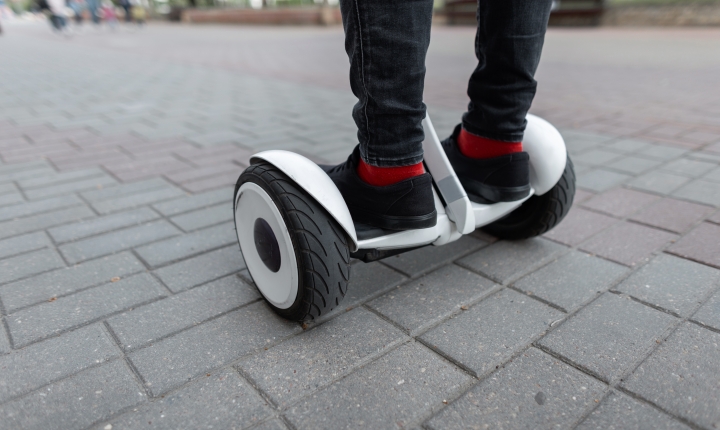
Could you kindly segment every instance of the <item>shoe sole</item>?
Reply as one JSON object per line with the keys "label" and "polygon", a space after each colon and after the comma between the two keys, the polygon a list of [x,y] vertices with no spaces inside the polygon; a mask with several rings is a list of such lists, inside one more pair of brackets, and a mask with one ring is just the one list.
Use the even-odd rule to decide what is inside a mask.
{"label": "shoe sole", "polygon": [[437,224],[437,211],[435,210],[428,214],[415,216],[394,216],[374,214],[356,210],[352,211],[354,222],[360,223],[387,230],[401,231],[421,229],[433,227]]}
{"label": "shoe sole", "polygon": [[524,199],[529,195],[531,189],[530,184],[516,187],[503,187],[491,186],[474,181],[460,181],[465,188],[470,200],[477,203],[489,204],[501,202],[511,202]]}

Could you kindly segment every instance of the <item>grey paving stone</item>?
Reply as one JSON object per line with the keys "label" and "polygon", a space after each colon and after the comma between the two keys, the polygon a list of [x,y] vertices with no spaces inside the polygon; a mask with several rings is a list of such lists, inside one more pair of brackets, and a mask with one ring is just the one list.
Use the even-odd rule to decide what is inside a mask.
{"label": "grey paving stone", "polygon": [[101,177],[92,178],[79,181],[65,183],[28,190],[25,191],[25,195],[30,199],[33,200],[74,193],[91,189],[96,189],[117,184],[116,180],[108,176],[99,176]]}
{"label": "grey paving stone", "polygon": [[666,172],[655,170],[653,170],[642,175],[628,182],[629,186],[637,189],[666,195],[677,189],[684,184],[690,181],[688,177]]}
{"label": "grey paving stone", "polygon": [[229,188],[227,189],[221,189],[160,203],[155,204],[152,206],[165,216],[171,216],[190,211],[203,208],[221,203],[225,203],[229,207],[231,207],[233,190]]}
{"label": "grey paving stone", "polygon": [[645,148],[638,152],[644,156],[665,160],[670,160],[679,157],[689,151],[680,148],[661,145],[652,145],[651,147]]}
{"label": "grey paving stone", "polygon": [[132,310],[109,319],[108,322],[123,348],[128,349],[135,349],[168,335],[201,323],[211,318],[258,299],[261,297],[256,288],[247,284],[235,275],[231,275],[213,282],[147,305]]}
{"label": "grey paving stone", "polygon": [[79,180],[84,180],[90,178],[94,178],[107,175],[101,168],[91,168],[57,173],[53,175],[45,175],[38,177],[25,179],[18,181],[18,184],[21,188],[26,189],[42,188],[68,182],[73,182]]}
{"label": "grey paving stone", "polygon": [[26,202],[22,195],[18,192],[13,193],[0,195],[0,207],[12,205],[19,203]]}
{"label": "grey paving stone", "polygon": [[463,236],[459,240],[450,243],[441,247],[429,246],[384,259],[383,263],[388,265],[410,276],[416,276],[420,274],[428,272],[440,266],[456,259],[470,252],[488,244],[488,242],[468,236]]}
{"label": "grey paving stone", "polygon": [[717,167],[705,175],[704,176],[703,178],[711,181],[720,182],[720,167]]}
{"label": "grey paving stone", "polygon": [[642,210],[631,217],[632,220],[653,226],[680,233],[684,232],[694,224],[712,213],[714,209],[710,207],[674,199],[666,198]]}
{"label": "grey paving stone", "polygon": [[237,242],[234,223],[230,222],[219,225],[157,242],[137,248],[136,251],[140,257],[152,267],[157,267],[178,260],[190,257],[211,249],[217,248]]}
{"label": "grey paving stone", "polygon": [[551,323],[565,317],[561,312],[512,290],[506,289],[489,297],[478,304],[427,332],[421,338],[424,343],[468,369],[481,378],[493,371],[543,333],[550,328]]}
{"label": "grey paving stone", "polygon": [[565,357],[595,374],[604,381],[613,382],[620,378],[650,351],[676,321],[674,317],[615,294],[606,293],[583,309],[539,341],[540,345]]}
{"label": "grey paving stone", "polygon": [[185,195],[185,192],[177,188],[171,187],[164,187],[130,195],[123,196],[94,203],[91,203],[94,209],[103,214],[154,203],[174,198],[180,196]]}
{"label": "grey paving stone", "polygon": [[454,265],[450,265],[441,268],[409,283],[396,288],[370,302],[367,305],[404,328],[410,333],[414,335],[445,318],[460,310],[461,306],[472,304],[496,290],[498,286],[486,278]]}
{"label": "grey paving stone", "polygon": [[681,198],[704,204],[720,207],[720,185],[716,182],[709,181],[704,179],[696,179],[673,192],[672,195]]}
{"label": "grey paving stone", "polygon": [[0,195],[14,194],[18,194],[18,190],[14,183],[3,183],[5,184],[0,184]]}
{"label": "grey paving stone", "polygon": [[233,212],[228,204],[221,204],[218,205],[184,214],[173,217],[171,221],[187,232],[210,226],[228,221],[232,221],[234,216]]}
{"label": "grey paving stone", "polygon": [[158,240],[173,236],[182,232],[165,220],[159,220],[140,225],[94,236],[74,242],[68,243],[59,247],[60,251],[69,262],[74,263],[122,251],[134,247]]}
{"label": "grey paving stone", "polygon": [[0,183],[5,183],[9,182],[16,181],[28,178],[33,178],[41,176],[51,176],[56,173],[54,169],[46,165],[27,169],[22,169],[11,172],[0,174]]}
{"label": "grey paving stone", "polygon": [[348,427],[387,429],[412,426],[443,406],[443,399],[455,397],[474,381],[471,377],[417,343],[403,345],[313,396],[288,409],[285,416],[296,428],[330,429]]}
{"label": "grey paving stone", "polygon": [[662,166],[662,169],[667,171],[691,177],[696,178],[702,175],[716,167],[716,163],[681,158],[670,162]]}
{"label": "grey paving stone", "polygon": [[578,163],[591,165],[596,166],[600,166],[608,164],[613,161],[623,156],[616,152],[606,151],[602,149],[592,149],[581,154],[573,155],[573,161]]}
{"label": "grey paving stone", "polygon": [[471,428],[480,424],[489,428],[523,428],[527,429],[548,428],[568,428],[587,411],[596,405],[595,401],[600,399],[606,389],[605,385],[558,360],[534,348],[530,348],[517,358],[496,373],[485,379],[466,394],[426,422],[427,429],[458,429]]}
{"label": "grey paving stone", "polygon": [[634,156],[625,156],[606,165],[608,167],[632,175],[639,175],[661,164],[663,161],[655,160],[651,160],[646,158]]}
{"label": "grey paving stone", "polygon": [[602,233],[589,239],[580,245],[581,249],[588,252],[628,266],[633,266],[678,237],[674,234],[629,222],[620,222]]}
{"label": "grey paving stone", "polygon": [[0,413],[7,428],[37,429],[60,428],[85,428],[106,417],[145,401],[146,397],[135,380],[131,372],[122,360],[116,360],[105,365],[87,370],[67,379],[63,380],[23,397],[0,406]]}
{"label": "grey paving stone", "polygon": [[581,204],[585,207],[619,217],[626,217],[636,212],[640,209],[660,199],[658,196],[637,191],[621,188],[617,188],[598,195]]}
{"label": "grey paving stone", "polygon": [[46,248],[25,254],[0,260],[0,285],[6,283],[36,274],[65,266],[64,262],[58,253],[53,249]]}
{"label": "grey paving stone", "polygon": [[236,245],[214,251],[155,270],[155,274],[174,292],[179,292],[242,270],[245,266],[242,255]]}
{"label": "grey paving stone", "polygon": [[52,243],[44,232],[36,232],[32,233],[13,237],[9,239],[0,240],[0,259],[10,256],[46,247]]}
{"label": "grey paving stone", "polygon": [[462,259],[458,263],[467,268],[479,272],[493,280],[500,283],[508,283],[529,272],[562,253],[568,251],[565,247],[543,239],[530,239],[522,241],[500,241],[484,248]]}
{"label": "grey paving stone", "polygon": [[23,233],[41,230],[45,228],[79,220],[94,217],[95,213],[89,208],[83,205],[30,216],[26,216],[8,221],[0,222],[0,238],[8,237]]}
{"label": "grey paving stone", "polygon": [[125,212],[108,215],[76,223],[61,226],[49,229],[48,232],[57,243],[63,243],[126,227],[140,224],[157,219],[160,215],[148,208],[140,208]]}
{"label": "grey paving stone", "polygon": [[107,282],[116,277],[121,278],[145,270],[141,262],[130,253],[122,253],[94,260],[66,268],[53,271],[12,283],[0,287],[0,296],[7,312],[11,313],[20,308],[72,293],[79,290]]}
{"label": "grey paving stone", "polygon": [[578,187],[597,192],[602,192],[628,181],[631,177],[631,176],[616,172],[599,168],[587,172],[579,173],[577,179],[577,185]]}
{"label": "grey paving stone", "polygon": [[119,356],[119,352],[100,324],[95,324],[15,351],[0,358],[0,403],[29,392],[52,382],[76,373],[84,369],[98,364]]}
{"label": "grey paving stone", "polygon": [[[140,406],[108,423],[114,430],[147,428],[176,429],[246,428],[257,423],[271,414],[273,410],[257,392],[235,372],[231,370],[223,370],[206,377],[202,378],[179,391],[158,400],[148,405]],[[97,428],[104,428],[104,423]]]}
{"label": "grey paving stone", "polygon": [[689,430],[690,428],[666,414],[644,403],[638,401],[626,395],[616,392],[612,392],[601,402],[600,406],[591,413],[576,429],[583,430],[590,430],[595,429],[600,430],[639,429],[653,429],[664,430],[677,429]]}
{"label": "grey paving stone", "polygon": [[254,384],[282,408],[341,378],[362,364],[367,362],[380,355],[407,338],[402,332],[372,313],[362,308],[357,308],[300,335],[286,341],[239,364],[243,372],[251,378]]}
{"label": "grey paving stone", "polygon": [[720,331],[720,292],[716,292],[692,317],[692,319],[704,325]]}
{"label": "grey paving stone", "polygon": [[4,327],[0,331],[0,356],[4,354],[11,352],[11,348],[7,333]]}
{"label": "grey paving stone", "polygon": [[652,146],[652,144],[648,142],[640,140],[632,139],[619,139],[619,140],[604,144],[603,148],[627,154],[636,152],[640,153],[644,150]]}
{"label": "grey paving stone", "polygon": [[341,308],[348,309],[373,298],[396,286],[406,279],[403,275],[377,262],[371,263],[367,263],[357,262],[351,266],[350,275],[350,279],[347,293],[341,304]]}
{"label": "grey paving stone", "polygon": [[258,302],[153,344],[129,355],[131,360],[145,380],[153,395],[158,396],[186,382],[191,379],[237,359],[264,346],[270,346],[291,335],[302,331],[299,324],[281,319],[264,302]]}
{"label": "grey paving stone", "polygon": [[159,178],[144,180],[106,188],[99,190],[88,191],[80,194],[86,199],[91,202],[98,202],[106,200],[111,200],[152,190],[170,187],[170,184],[164,180]]}
{"label": "grey paving stone", "polygon": [[4,221],[17,218],[25,217],[53,210],[65,208],[82,204],[82,201],[75,196],[69,196],[54,197],[47,199],[24,203],[17,204],[0,208],[0,221]]}
{"label": "grey paving stone", "polygon": [[62,331],[85,324],[128,308],[142,304],[166,295],[166,291],[150,274],[138,274],[116,282],[112,282],[71,295],[60,298],[18,311],[6,317],[6,321],[16,347],[21,347],[32,342],[45,338]]}
{"label": "grey paving stone", "polygon": [[263,422],[263,423],[253,428],[253,430],[287,430],[287,427],[280,419],[276,418],[271,420]]}
{"label": "grey paving stone", "polygon": [[560,224],[548,232],[544,234],[544,237],[567,245],[574,246],[605,229],[618,221],[611,217],[586,210],[578,206],[574,206],[570,210],[567,216],[562,220]]}
{"label": "grey paving stone", "polygon": [[703,223],[696,227],[667,249],[669,252],[682,257],[687,258],[715,267],[720,268],[720,226],[708,223]]}
{"label": "grey paving stone", "polygon": [[663,409],[705,428],[717,428],[720,423],[720,410],[717,406],[720,402],[720,384],[717,376],[720,372],[720,363],[717,359],[720,354],[720,334],[708,330],[686,322],[622,383],[623,387],[658,405]]}
{"label": "grey paving stone", "polygon": [[651,304],[671,311],[683,317],[689,316],[720,283],[720,271],[688,260],[665,254],[661,254],[621,283],[615,289]]}
{"label": "grey paving stone", "polygon": [[565,255],[514,283],[515,287],[519,289],[556,305],[567,311],[572,311],[598,294],[604,292],[622,276],[628,271],[626,267],[579,252],[574,251]]}

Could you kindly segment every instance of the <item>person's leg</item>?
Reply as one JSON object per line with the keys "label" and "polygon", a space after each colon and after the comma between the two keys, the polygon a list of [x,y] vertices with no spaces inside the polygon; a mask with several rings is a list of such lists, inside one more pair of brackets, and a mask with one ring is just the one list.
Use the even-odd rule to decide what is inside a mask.
{"label": "person's leg", "polygon": [[478,64],[469,81],[468,90],[470,101],[467,112],[463,115],[462,124],[457,126],[451,136],[443,142],[446,153],[471,200],[483,203],[520,200],[530,193],[528,153],[522,151],[522,138],[526,123],[525,117],[530,107],[536,88],[534,77],[539,61],[550,11],[551,0],[479,0],[477,16],[478,24],[475,43]]}
{"label": "person's leg", "polygon": [[345,47],[350,60],[350,86],[358,101],[351,114],[358,128],[359,144],[345,164],[323,167],[336,184],[347,204],[354,221],[387,229],[400,230],[431,227],[436,224],[437,215],[434,207],[431,176],[425,172],[422,164],[424,135],[422,125],[425,114],[423,95],[425,71],[425,59],[429,43],[433,0],[340,0],[346,37]]}
{"label": "person's leg", "polygon": [[468,110],[463,116],[463,128],[472,134],[494,140],[506,142],[521,142],[526,124],[525,118],[536,92],[536,83],[534,76],[539,63],[551,7],[552,0],[478,0],[478,27],[476,35],[475,46],[478,65],[470,78],[467,92],[470,99]]}

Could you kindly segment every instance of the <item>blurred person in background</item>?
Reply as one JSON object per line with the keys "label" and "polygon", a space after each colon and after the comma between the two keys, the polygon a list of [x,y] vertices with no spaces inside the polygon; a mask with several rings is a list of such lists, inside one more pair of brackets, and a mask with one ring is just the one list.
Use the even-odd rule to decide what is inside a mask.
{"label": "blurred person in background", "polygon": [[[394,230],[427,228],[435,225],[437,217],[432,192],[432,178],[424,171],[422,143],[424,139],[422,121],[427,113],[423,98],[426,55],[430,40],[433,0],[340,0],[345,36],[345,48],[350,60],[350,87],[358,100],[352,114],[358,129],[359,143],[346,162],[336,166],[322,166],[340,190],[355,221],[376,227]],[[475,52],[479,64],[470,76],[467,93],[470,101],[461,122],[443,143],[443,147],[470,199],[480,203],[516,201],[529,195],[529,156],[522,148],[525,119],[536,91],[535,74],[539,61],[550,12],[552,0],[478,0]]]}
{"label": "blurred person in background", "polygon": [[130,1],[131,0],[120,0],[120,6],[124,9],[125,15],[125,22],[130,23],[132,20],[131,9],[132,5]]}
{"label": "blurred person in background", "polygon": [[58,32],[64,32],[66,29],[66,5],[65,0],[38,0],[38,7],[47,14],[48,14],[49,20],[54,30]]}
{"label": "blurred person in background", "polygon": [[114,5],[110,0],[105,0],[100,10],[100,14],[102,15],[103,22],[104,20],[113,31],[116,27],[118,22],[116,10]]}
{"label": "blurred person in background", "polygon": [[83,0],[69,0],[69,7],[73,10],[74,16],[75,21],[78,26],[82,25],[83,19],[83,13],[86,7],[86,6]]}
{"label": "blurred person in background", "polygon": [[99,0],[85,0],[86,7],[90,14],[92,22],[96,24],[100,24],[101,18],[99,8],[100,5]]}
{"label": "blurred person in background", "polygon": [[136,24],[140,27],[145,23],[146,17],[146,12],[145,8],[142,3],[138,0],[134,0],[131,10],[132,17]]}

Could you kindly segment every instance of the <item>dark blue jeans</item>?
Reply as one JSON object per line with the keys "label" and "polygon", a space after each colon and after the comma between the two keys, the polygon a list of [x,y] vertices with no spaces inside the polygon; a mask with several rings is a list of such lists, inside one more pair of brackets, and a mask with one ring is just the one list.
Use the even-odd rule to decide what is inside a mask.
{"label": "dark blue jeans", "polygon": [[[426,55],[429,44],[433,5],[433,0],[340,0],[346,39],[344,44],[350,60],[350,80],[352,91],[359,100],[352,112],[357,126],[361,157],[369,164],[382,167],[411,165],[422,161],[422,143],[424,135],[421,123],[427,109],[423,101]],[[551,0],[478,0],[478,26],[475,43],[478,65],[470,78],[468,88],[469,106],[462,119],[463,125],[469,132],[488,138],[505,141],[521,141],[526,123],[525,118],[536,91],[534,76],[539,61],[550,11]]]}

